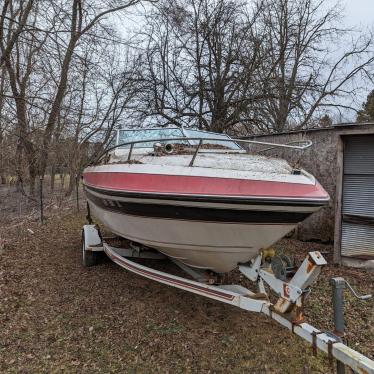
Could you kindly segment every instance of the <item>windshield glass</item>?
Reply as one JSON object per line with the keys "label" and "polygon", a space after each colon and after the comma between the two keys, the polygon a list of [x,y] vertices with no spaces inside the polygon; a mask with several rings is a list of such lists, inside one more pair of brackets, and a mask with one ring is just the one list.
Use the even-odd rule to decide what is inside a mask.
{"label": "windshield glass", "polygon": [[[135,141],[151,139],[159,139],[180,138],[185,136],[179,128],[162,128],[160,129],[148,129],[126,130],[119,130],[119,137],[116,144],[120,144]],[[134,145],[134,147],[139,148],[153,148],[153,142],[142,142]],[[173,141],[173,143],[188,144],[188,141],[176,140],[178,141]],[[129,148],[129,145],[122,147],[125,148]],[[161,143],[165,142],[160,141]],[[166,141],[167,142],[171,141]]]}
{"label": "windshield glass", "polygon": [[[202,144],[213,144],[230,149],[237,150],[243,149],[238,144],[231,140],[231,139],[228,135],[198,130],[175,128],[146,128],[148,129],[119,130],[117,141],[117,145],[130,142],[143,140],[145,141],[134,145],[135,148],[153,148],[154,141],[150,142],[147,142],[148,139],[157,140],[161,143],[174,143],[194,145],[198,144],[200,140],[174,140],[162,141],[162,139],[179,138],[185,137],[190,138],[217,139],[223,139],[228,141],[208,140]],[[120,147],[129,149],[130,145]]]}
{"label": "windshield glass", "polygon": [[[229,140],[230,138],[228,135],[204,131],[199,130],[187,129],[184,128],[183,130],[186,136],[189,137],[193,138],[216,139],[225,139]],[[204,141],[204,144],[214,144],[225,147],[231,149],[239,150],[242,149],[238,144],[233,141],[223,141],[211,140],[209,141]],[[197,140],[189,140],[190,144],[197,144],[200,142]]]}

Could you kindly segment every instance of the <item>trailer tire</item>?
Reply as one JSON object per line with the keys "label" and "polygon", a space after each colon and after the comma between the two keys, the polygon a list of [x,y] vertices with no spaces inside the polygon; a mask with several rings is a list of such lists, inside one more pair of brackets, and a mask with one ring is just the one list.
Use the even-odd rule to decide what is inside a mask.
{"label": "trailer tire", "polygon": [[89,267],[97,265],[99,263],[100,257],[98,252],[87,251],[86,247],[86,243],[84,230],[82,230],[82,263],[84,267]]}

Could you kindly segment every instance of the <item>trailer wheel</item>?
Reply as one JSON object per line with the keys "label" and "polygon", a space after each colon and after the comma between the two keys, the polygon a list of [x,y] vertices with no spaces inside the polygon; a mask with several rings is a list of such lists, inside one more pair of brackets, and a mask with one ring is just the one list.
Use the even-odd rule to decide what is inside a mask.
{"label": "trailer wheel", "polygon": [[97,265],[99,261],[99,254],[101,254],[97,252],[87,251],[86,244],[85,233],[83,229],[82,232],[82,263],[84,267],[89,267]]}

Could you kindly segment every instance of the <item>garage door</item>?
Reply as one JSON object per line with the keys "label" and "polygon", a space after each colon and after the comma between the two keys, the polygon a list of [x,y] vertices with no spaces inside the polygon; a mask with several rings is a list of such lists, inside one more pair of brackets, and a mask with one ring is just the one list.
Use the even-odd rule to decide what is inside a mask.
{"label": "garage door", "polygon": [[364,259],[374,259],[374,135],[360,135],[345,138],[344,145],[344,165],[343,188],[342,221],[341,256],[354,257]]}

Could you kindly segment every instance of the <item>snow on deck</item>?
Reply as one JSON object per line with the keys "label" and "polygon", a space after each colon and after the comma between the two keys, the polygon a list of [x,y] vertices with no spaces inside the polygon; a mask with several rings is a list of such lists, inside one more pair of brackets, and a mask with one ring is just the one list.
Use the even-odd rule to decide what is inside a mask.
{"label": "snow on deck", "polygon": [[[289,175],[293,168],[284,160],[280,159],[270,158],[263,156],[243,154],[219,154],[199,153],[196,158],[194,164],[195,167],[211,168],[216,169],[228,169],[240,171],[248,171],[264,173],[284,174]],[[142,163],[156,165],[181,166],[188,166],[192,158],[192,155],[170,155],[158,157],[153,156],[133,157]]]}
{"label": "snow on deck", "polygon": [[[116,151],[112,156],[110,162],[110,171],[117,172],[127,170],[132,172],[160,174],[181,175],[199,176],[227,178],[263,180],[292,183],[311,184],[315,184],[315,179],[310,175],[303,171],[300,175],[292,174],[292,168],[285,160],[256,155],[252,155],[244,153],[225,153],[221,152],[213,153],[205,150],[198,154],[192,167],[188,167],[192,158],[192,154],[181,154],[157,156],[152,156],[148,151],[134,150],[131,159],[140,163],[127,163],[128,150],[121,149]],[[101,171],[100,166],[95,168]],[[108,168],[103,166],[104,170]]]}

